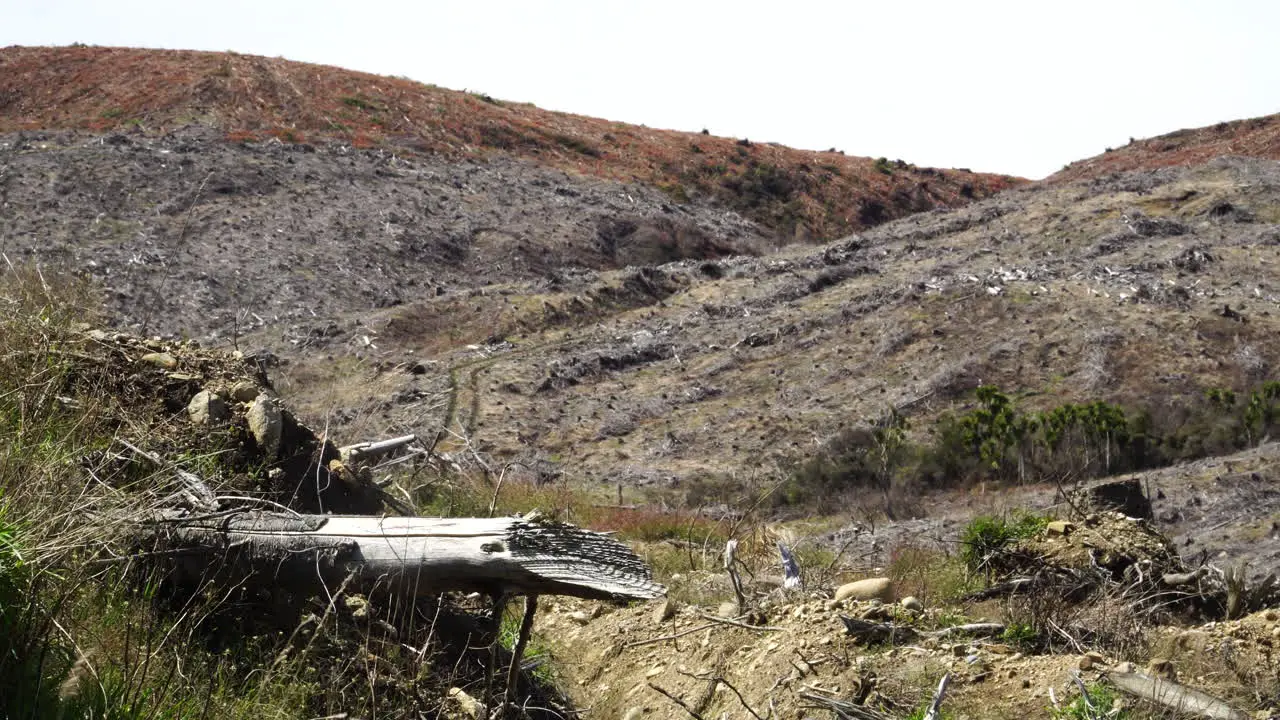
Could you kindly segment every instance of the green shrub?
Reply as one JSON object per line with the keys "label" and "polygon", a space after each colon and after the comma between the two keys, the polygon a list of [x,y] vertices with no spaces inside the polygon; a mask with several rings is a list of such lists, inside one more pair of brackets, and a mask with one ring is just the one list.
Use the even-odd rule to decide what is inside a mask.
{"label": "green shrub", "polygon": [[1033,536],[1043,531],[1047,523],[1047,518],[1020,511],[1009,518],[990,516],[981,516],[974,519],[966,526],[961,536],[962,556],[969,567],[974,570],[985,570],[992,555],[1014,541]]}

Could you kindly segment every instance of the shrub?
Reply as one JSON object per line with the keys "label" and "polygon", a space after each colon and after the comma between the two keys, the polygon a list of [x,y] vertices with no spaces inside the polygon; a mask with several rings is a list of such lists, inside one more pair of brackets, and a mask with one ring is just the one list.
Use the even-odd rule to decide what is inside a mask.
{"label": "shrub", "polygon": [[1047,518],[1020,511],[1009,518],[990,516],[981,516],[974,519],[969,523],[961,534],[962,556],[969,567],[974,570],[985,570],[992,556],[1013,541],[1033,536],[1043,531],[1047,523]]}

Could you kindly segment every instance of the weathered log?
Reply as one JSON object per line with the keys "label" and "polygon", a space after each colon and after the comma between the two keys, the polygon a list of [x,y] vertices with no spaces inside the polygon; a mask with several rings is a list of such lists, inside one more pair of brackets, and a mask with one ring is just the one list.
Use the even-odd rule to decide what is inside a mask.
{"label": "weathered log", "polygon": [[216,563],[279,577],[283,582],[319,579],[331,587],[352,577],[357,584],[390,586],[415,594],[434,594],[448,590],[480,591],[495,594],[553,594],[602,599],[646,599],[662,595],[666,589],[653,581],[648,566],[626,546],[610,537],[562,523],[518,518],[445,518],[301,515],[252,511],[234,511],[189,517],[172,512],[143,523],[143,533],[157,539],[163,548],[179,552],[187,562]]}
{"label": "weathered log", "polygon": [[1138,673],[1113,672],[1107,673],[1107,677],[1117,688],[1143,699],[1157,703],[1172,709],[1178,713],[1189,714],[1213,720],[1246,720],[1247,716],[1243,712],[1235,710],[1222,701],[1204,693],[1171,681]]}
{"label": "weathered log", "polygon": [[345,463],[366,463],[413,443],[417,440],[416,435],[411,434],[380,441],[374,441],[357,443],[339,448],[340,459]]}

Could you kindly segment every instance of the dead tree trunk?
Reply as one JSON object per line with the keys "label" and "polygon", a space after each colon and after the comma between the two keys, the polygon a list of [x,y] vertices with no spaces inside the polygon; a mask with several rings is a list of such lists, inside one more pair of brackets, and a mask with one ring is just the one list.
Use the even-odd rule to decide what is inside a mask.
{"label": "dead tree trunk", "polygon": [[648,566],[625,545],[607,536],[562,523],[516,518],[442,518],[302,515],[253,511],[232,511],[189,517],[173,512],[143,522],[142,534],[155,540],[161,551],[175,554],[199,573],[210,565],[268,575],[278,582],[302,583],[319,580],[331,588],[349,579],[358,585],[387,587],[419,596],[450,590],[479,591],[497,595],[557,594],[600,599],[646,599],[662,595],[666,589],[653,581]]}

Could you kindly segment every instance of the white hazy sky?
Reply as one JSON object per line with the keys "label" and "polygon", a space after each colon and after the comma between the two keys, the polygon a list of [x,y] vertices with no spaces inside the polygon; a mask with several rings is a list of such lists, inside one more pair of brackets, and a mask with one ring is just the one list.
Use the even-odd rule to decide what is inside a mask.
{"label": "white hazy sky", "polygon": [[333,2],[326,0],[166,0],[0,0],[0,46],[86,44],[234,51],[328,64],[487,93],[494,97],[654,127],[699,131],[814,149],[840,148],[847,153],[1039,178],[1110,146],[1183,128],[1280,112],[1280,3],[1273,0],[999,2],[986,0],[702,2],[645,1]]}

